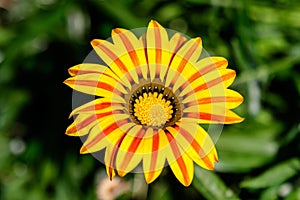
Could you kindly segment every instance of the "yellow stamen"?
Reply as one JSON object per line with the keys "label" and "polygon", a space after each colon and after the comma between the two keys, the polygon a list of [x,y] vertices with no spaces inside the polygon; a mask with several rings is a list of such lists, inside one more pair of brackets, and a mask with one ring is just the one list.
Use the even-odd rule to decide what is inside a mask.
{"label": "yellow stamen", "polygon": [[171,102],[164,99],[162,94],[159,94],[156,92],[152,93],[144,93],[143,96],[139,96],[139,98],[135,100],[134,109],[134,114],[141,123],[141,124],[151,126],[156,126],[158,127],[163,125],[167,122],[168,122],[171,117],[173,112]]}

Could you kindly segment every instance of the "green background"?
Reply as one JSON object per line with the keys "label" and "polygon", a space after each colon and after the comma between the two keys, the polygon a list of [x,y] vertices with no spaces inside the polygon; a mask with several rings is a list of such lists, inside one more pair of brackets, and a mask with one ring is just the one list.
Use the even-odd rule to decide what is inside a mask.
{"label": "green background", "polygon": [[[79,150],[82,144],[78,138],[69,137],[64,134],[66,128],[72,121],[68,116],[72,108],[72,90],[62,83],[69,76],[66,69],[82,62],[91,50],[90,41],[95,38],[104,39],[110,37],[111,29],[119,27],[129,29],[147,26],[150,19],[155,19],[165,27],[182,32],[192,37],[201,36],[204,47],[211,55],[225,56],[229,61],[229,66],[237,71],[237,78],[231,88],[239,91],[245,98],[244,103],[235,111],[246,119],[243,123],[231,125],[226,125],[216,145],[219,155],[219,161],[215,171],[207,171],[196,167],[194,179],[190,187],[186,188],[177,181],[168,166],[155,182],[147,186],[140,175],[132,174],[126,176],[122,181],[134,188],[121,195],[117,199],[209,199],[213,200],[234,199],[280,199],[295,200],[300,199],[300,99],[300,3],[296,0],[243,1],[225,0],[184,0],[180,1],[154,0],[89,0],[85,1],[49,0],[5,0],[0,2],[0,199],[6,200],[81,199],[97,199],[96,190],[101,180],[105,178],[104,166],[90,155],[80,155]],[[135,185],[141,185],[137,190]]]}

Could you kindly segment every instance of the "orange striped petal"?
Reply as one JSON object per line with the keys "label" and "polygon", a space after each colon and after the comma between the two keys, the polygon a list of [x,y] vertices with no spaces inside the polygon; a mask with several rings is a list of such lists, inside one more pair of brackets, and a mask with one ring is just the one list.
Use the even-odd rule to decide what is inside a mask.
{"label": "orange striped petal", "polygon": [[143,138],[146,132],[146,130],[140,125],[136,125],[136,126],[129,130],[120,143],[120,145],[117,153],[116,162],[116,168],[120,176],[124,176],[129,172],[133,170],[141,161],[143,156],[144,147],[143,142]]}
{"label": "orange striped petal", "polygon": [[147,75],[148,71],[147,63],[143,42],[136,37],[131,31],[125,29],[117,28],[112,31],[112,39],[114,44],[118,45],[118,48],[122,48],[122,52],[127,52],[123,55],[119,55],[123,58],[119,58],[125,62],[126,62],[126,67],[131,70],[128,72],[132,74],[130,75],[134,77],[137,75],[140,80],[142,78],[147,79]]}
{"label": "orange striped petal", "polygon": [[238,106],[243,102],[243,98],[238,92],[228,89],[227,88],[224,95],[222,95],[210,96],[214,94],[208,93],[206,95],[202,94],[200,98],[195,100],[189,101],[183,104],[183,108],[184,106],[185,108],[197,105],[202,105],[211,104],[212,106],[225,107],[228,109],[232,109],[237,107]]}
{"label": "orange striped petal", "polygon": [[184,45],[187,40],[187,38],[183,36],[183,35],[179,33],[175,33],[171,38],[169,43],[171,52],[173,52],[173,57],[174,55],[174,54],[178,52],[180,48]]}
{"label": "orange striped petal", "polygon": [[[196,80],[197,80],[198,83],[200,79],[204,84],[205,78],[204,80],[203,76],[212,71],[220,69],[226,69],[228,62],[225,58],[221,57],[208,57],[202,59],[198,62],[197,63],[187,64],[186,66],[183,70],[180,75],[184,77],[185,81],[183,82],[177,82],[176,80],[174,87],[176,91],[179,87],[180,92],[184,90],[185,88],[186,92],[185,93],[192,91],[190,90],[192,89],[187,90],[187,86],[188,86]],[[216,77],[221,76],[221,72],[218,72],[217,76],[215,74],[215,78]]]}
{"label": "orange striped petal", "polygon": [[[103,65],[91,63],[82,63],[69,68],[68,71],[71,76],[79,75],[81,74],[98,73],[102,74],[106,71],[110,71],[109,68]],[[114,77],[116,77],[115,75]]]}
{"label": "orange striped petal", "polygon": [[73,123],[67,128],[66,133],[67,135],[74,136],[81,136],[87,134],[89,130],[101,120],[107,116],[111,116],[115,114],[123,114],[125,109],[121,106],[109,106],[108,102],[101,102],[102,99],[97,99],[97,100],[90,102],[79,107],[72,112],[70,116],[74,114],[79,114],[75,119]]}
{"label": "orange striped petal", "polygon": [[109,111],[124,110],[125,108],[125,106],[123,102],[118,101],[118,99],[117,98],[114,102],[112,98],[98,98],[98,99],[91,101],[76,108],[72,111],[69,117],[69,118],[77,114],[98,114]]}
{"label": "orange striped petal", "polygon": [[[145,136],[144,143],[144,148],[143,165],[143,169],[146,182],[149,183],[153,182],[161,173],[164,167],[165,162],[166,158],[167,149],[169,145],[169,143],[164,131],[161,129],[158,131],[151,128],[149,128]],[[146,136],[149,135],[149,137]]]}
{"label": "orange striped petal", "polygon": [[[244,119],[239,116],[232,111],[227,109],[223,107],[215,106],[204,104],[205,105],[193,106],[189,107],[184,110],[183,109],[182,120],[181,118],[182,123],[186,122],[187,121],[198,123],[202,123],[223,124],[229,124],[242,122]],[[197,110],[201,110],[198,113]]]}
{"label": "orange striped petal", "polygon": [[[223,96],[225,95],[225,91],[228,86],[230,86],[235,78],[236,74],[234,70],[226,69],[222,69],[218,70],[214,70],[196,79],[188,85],[191,87],[182,88],[182,90],[179,95],[180,96],[184,99],[183,103],[184,103],[195,100],[201,98],[204,94],[206,97],[213,96]],[[190,89],[192,86],[193,90]]]}
{"label": "orange striped petal", "polygon": [[[123,129],[123,133],[117,138],[116,142],[112,142],[115,144],[111,145],[108,145],[105,152],[105,156],[104,159],[106,167],[106,170],[109,177],[111,179],[115,176],[116,160],[116,156],[120,146],[127,132],[129,132],[130,129],[135,129],[136,127],[135,125],[129,124],[130,125],[126,124],[128,125],[124,125]],[[114,139],[116,139],[115,137]]]}
{"label": "orange striped petal", "polygon": [[[169,44],[169,48],[172,55],[169,62],[167,66],[167,69],[165,74],[161,73],[160,77],[162,81],[162,82],[166,82],[167,77],[169,73],[173,73],[171,72],[175,70],[170,70],[170,66],[172,62],[174,57],[178,51],[185,43],[187,39],[182,35],[179,33],[175,33],[171,38]],[[174,77],[173,75],[172,77]]]}
{"label": "orange striped petal", "polygon": [[91,130],[89,134],[80,151],[80,153],[91,153],[102,150],[104,148],[109,145],[115,145],[118,140],[128,128],[134,126],[135,124],[131,122],[128,118],[129,116],[126,114],[116,114],[109,116],[108,116],[98,121],[99,123],[91,129]]}
{"label": "orange striped petal", "polygon": [[202,43],[200,38],[194,38],[196,39],[191,39],[184,44],[178,51],[175,55],[170,66],[170,68],[177,72],[178,73],[172,74],[173,73],[168,73],[166,80],[166,86],[173,88],[179,76],[180,76],[184,69],[194,68],[193,66],[199,57],[201,53],[202,47]]}
{"label": "orange striped petal", "polygon": [[114,93],[122,98],[123,94],[127,94],[127,90],[121,85],[120,86],[119,82],[112,78],[101,74],[92,73],[90,74],[85,74],[79,75],[69,78],[63,82],[75,90],[88,94],[93,95],[111,97]]}
{"label": "orange striped petal", "polygon": [[[105,40],[93,39],[91,43],[94,49],[98,55],[107,65],[126,85],[126,86],[130,88],[132,87],[130,86],[134,84],[134,82],[139,83],[138,77],[134,69],[135,68],[131,61],[131,59],[126,49],[122,49],[119,45],[115,45]],[[132,73],[129,72],[134,72]]]}
{"label": "orange striped petal", "polygon": [[165,75],[167,68],[169,65],[171,59],[173,54],[172,49],[170,49],[170,45],[167,32],[159,23],[153,20],[152,19],[148,25],[146,36],[146,42],[147,56],[149,67],[151,80],[158,78],[162,79]]}
{"label": "orange striped petal", "polygon": [[228,60],[223,57],[219,57],[213,56],[211,57],[207,57],[202,59],[196,63],[195,62],[195,67],[198,69],[200,74],[203,75],[213,70],[219,69],[223,69],[227,68],[228,64]]}
{"label": "orange striped petal", "polygon": [[[115,161],[116,153],[118,149],[118,142],[114,145],[108,145],[105,150],[105,154],[104,159],[106,167],[106,172],[111,181],[116,174],[115,167]],[[124,135],[120,135],[119,140],[120,140],[124,137],[125,133],[122,134]]]}
{"label": "orange striped petal", "polygon": [[182,147],[178,145],[176,141],[172,135],[169,131],[165,131],[165,133],[167,137],[170,144],[169,154],[167,152],[166,157],[171,169],[173,172],[176,178],[185,186],[189,186],[192,181],[194,173],[194,165],[192,159],[186,154],[185,150],[181,148]]}
{"label": "orange striped petal", "polygon": [[204,129],[197,124],[193,123],[185,123],[177,122],[175,127],[168,127],[167,129],[173,136],[177,143],[181,146],[193,161],[194,161],[200,166],[206,169],[210,170],[214,169],[214,162],[218,161],[217,153],[213,142],[210,137]]}
{"label": "orange striped petal", "polygon": [[97,119],[98,119],[96,115],[92,114],[88,115],[78,115],[75,119],[73,123],[69,126],[68,127],[66,131],[66,134],[70,136],[82,136],[88,134],[90,129],[95,126],[98,122]]}

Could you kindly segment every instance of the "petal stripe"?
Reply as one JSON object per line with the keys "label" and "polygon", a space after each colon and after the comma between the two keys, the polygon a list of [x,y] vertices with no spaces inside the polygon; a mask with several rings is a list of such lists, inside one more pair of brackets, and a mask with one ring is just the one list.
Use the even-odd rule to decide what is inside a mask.
{"label": "petal stripe", "polygon": [[[175,163],[176,162],[177,162],[179,167],[180,167],[182,174],[188,174],[187,168],[185,163],[179,150],[178,146],[177,146],[173,136],[172,136],[170,132],[166,130],[165,132],[170,144],[171,148],[176,159]],[[184,182],[187,183],[189,182],[188,177],[184,176]]]}
{"label": "petal stripe", "polygon": [[114,29],[114,30],[120,37],[123,42],[124,45],[131,59],[131,60],[136,68],[137,73],[140,79],[142,78],[142,72],[139,66],[140,66],[140,62],[137,54],[134,47],[133,46],[130,41],[127,37],[122,31],[118,29]]}
{"label": "petal stripe", "polygon": [[94,139],[89,142],[89,143],[82,147],[81,152],[83,152],[88,151],[88,150],[90,147],[95,145],[96,143],[104,138],[108,135],[114,130],[125,124],[130,122],[130,120],[129,119],[125,119],[123,120],[122,120],[115,122],[114,123],[110,125],[100,133],[96,136],[98,137],[92,138]]}
{"label": "petal stripe", "polygon": [[190,58],[191,57],[198,46],[200,42],[200,39],[198,39],[192,46],[184,56],[181,60],[180,64],[178,66],[177,70],[178,72],[172,80],[169,87],[173,87],[179,76],[182,71],[188,62]]}
{"label": "petal stripe", "polygon": [[184,107],[188,107],[201,104],[207,104],[219,102],[240,102],[244,99],[240,97],[224,96],[214,96],[216,97],[212,97],[202,98],[198,100],[184,104]]}
{"label": "petal stripe", "polygon": [[137,135],[132,141],[127,151],[129,152],[125,154],[125,157],[120,167],[121,171],[125,169],[126,169],[126,168],[129,164],[131,160],[134,155],[134,154],[138,148],[146,132],[147,131],[143,128],[142,130],[141,128],[141,132],[140,130]]}
{"label": "petal stripe", "polygon": [[199,91],[208,89],[224,81],[228,80],[233,77],[234,77],[236,73],[234,72],[236,71],[231,71],[231,72],[221,76],[222,77],[219,77],[203,84],[197,87],[192,91],[184,95],[183,98],[184,99],[193,94],[194,93],[198,92]]}
{"label": "petal stripe", "polygon": [[[120,59],[117,55],[116,55],[109,49],[105,46],[101,44],[102,43],[96,40],[94,40],[93,39],[92,44],[95,46],[99,48],[107,54],[113,61],[113,62],[117,64],[117,66],[119,66],[123,73],[127,73],[128,71],[127,67],[126,66]],[[126,75],[130,76],[128,77],[130,82],[132,83],[133,81],[133,79],[129,73]]]}
{"label": "petal stripe", "polygon": [[193,118],[205,120],[212,121],[216,121],[221,123],[222,122],[228,122],[241,121],[241,118],[234,117],[230,117],[226,116],[213,114],[202,112],[197,113],[193,112],[186,112],[188,113],[183,113],[183,118]]}
{"label": "petal stripe", "polygon": [[159,136],[157,131],[155,131],[155,132],[152,139],[152,148],[151,161],[150,166],[149,175],[148,179],[151,180],[152,180],[154,175],[155,175],[155,168],[158,156],[159,140]]}
{"label": "petal stripe", "polygon": [[[182,134],[185,139],[190,143],[193,148],[200,156],[203,161],[207,164],[209,168],[213,169],[214,167],[213,163],[210,160],[207,155],[208,155],[203,149],[200,145],[193,137],[191,134],[181,127],[180,127],[177,125],[176,124],[174,128],[179,132],[177,133]],[[184,148],[188,148],[186,147],[181,147]],[[180,131],[177,130],[181,129],[180,130]]]}

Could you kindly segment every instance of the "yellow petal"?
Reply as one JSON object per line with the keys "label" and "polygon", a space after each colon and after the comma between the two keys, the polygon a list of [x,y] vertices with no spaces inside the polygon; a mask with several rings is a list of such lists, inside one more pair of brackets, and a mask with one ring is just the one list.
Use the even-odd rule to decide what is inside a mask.
{"label": "yellow petal", "polygon": [[215,106],[204,104],[205,105],[193,106],[189,107],[184,110],[183,109],[183,114],[181,120],[183,122],[186,120],[192,122],[192,121],[196,123],[202,123],[223,124],[229,124],[243,122],[241,121],[245,120],[232,111],[227,109],[223,107]]}
{"label": "yellow petal", "polygon": [[207,92],[211,94],[211,96],[223,96],[225,95],[225,91],[228,86],[231,85],[234,79],[236,74],[234,70],[226,69],[221,69],[217,70],[214,70],[194,80],[193,82],[189,83],[189,85],[194,89],[191,92],[189,88],[183,88],[180,94],[180,96],[184,99],[184,103],[190,101],[192,101],[192,99],[197,99],[201,97],[203,97],[203,92]]}
{"label": "yellow petal", "polygon": [[224,96],[219,94],[217,95],[209,93],[198,95],[197,96],[196,98],[199,96],[201,96],[200,98],[189,101],[185,101],[185,103],[183,103],[183,107],[185,108],[190,107],[196,105],[202,105],[209,104],[214,107],[214,106],[223,107],[228,108],[226,109],[231,109],[235,108],[240,105],[243,101],[243,97],[237,92],[226,88]]}
{"label": "yellow petal", "polygon": [[[186,87],[189,86],[195,88],[197,83],[198,85],[202,84],[220,76],[222,76],[222,72],[218,71],[220,69],[226,69],[228,63],[226,59],[222,57],[207,57],[202,59],[199,62],[195,63],[187,63],[180,75],[184,78],[185,82],[178,82],[176,81],[174,86],[174,90],[176,90],[179,88],[181,95],[186,94],[186,93],[192,91]],[[205,75],[209,73],[210,73],[209,76]]]}
{"label": "yellow petal", "polygon": [[130,117],[126,114],[120,114],[116,115],[116,114],[112,116],[108,116],[104,118],[99,120],[97,125],[92,128],[89,134],[80,151],[80,153],[84,154],[85,153],[91,153],[102,150],[104,148],[109,145],[116,145],[116,143],[119,139],[127,130],[135,125],[135,123],[129,122],[131,121],[127,118]]}
{"label": "yellow petal", "polygon": [[143,129],[141,125],[136,125],[131,129],[129,130],[122,140],[119,147],[116,159],[116,168],[120,176],[123,176],[134,169],[141,161],[143,156],[143,146],[144,148],[143,141],[143,136],[144,136],[146,132],[144,128]]}
{"label": "yellow petal", "polygon": [[135,66],[134,66],[128,53],[126,49],[125,50],[119,45],[115,45],[105,40],[94,39],[91,43],[94,49],[99,56],[118,77],[125,83],[127,87],[131,88],[131,85],[135,83],[139,83],[138,77],[135,70]]}
{"label": "yellow petal", "polygon": [[228,65],[228,60],[222,57],[217,57],[213,56],[211,57],[207,57],[202,59],[196,63],[195,62],[195,67],[198,69],[200,74],[203,75],[213,70],[220,69],[225,69]]}
{"label": "yellow petal", "polygon": [[111,181],[112,179],[115,175],[116,175],[114,167],[115,157],[115,153],[117,152],[115,152],[117,148],[115,148],[115,145],[110,145],[106,147],[105,151],[104,162],[105,160],[106,170],[107,174],[110,179]]}
{"label": "yellow petal", "polygon": [[[166,158],[167,146],[168,148],[169,143],[164,131],[160,129],[159,131],[149,128],[145,136],[144,141],[144,149],[143,164],[143,168],[145,179],[148,184],[154,181],[161,173],[164,167],[165,162]],[[149,137],[146,136],[148,135]]]}
{"label": "yellow petal", "polygon": [[176,178],[185,186],[189,186],[192,181],[194,173],[194,165],[192,160],[181,147],[177,143],[173,136],[167,131],[166,130],[166,135],[170,144],[170,148],[169,152],[166,156],[171,169],[173,172]]}
{"label": "yellow petal", "polygon": [[200,166],[206,169],[210,169],[210,170],[214,168],[214,162],[217,162],[218,159],[216,150],[213,142],[210,137],[204,129],[197,124],[193,123],[185,123],[177,122],[175,127],[169,127],[167,128],[174,138],[184,151],[188,154],[190,158]]}
{"label": "yellow petal", "polygon": [[94,73],[98,73],[102,74],[106,71],[109,71],[109,68],[106,66],[98,64],[90,63],[82,63],[69,68],[68,71],[71,76],[73,76],[83,74]]}
{"label": "yellow petal", "polygon": [[136,37],[131,31],[124,29],[117,28],[112,31],[112,38],[113,42],[117,47],[122,49],[122,52],[127,52],[123,55],[120,55],[120,59],[125,63],[127,68],[130,69],[129,72],[133,77],[137,75],[140,80],[142,78],[147,79],[148,65],[146,58],[145,53],[143,42]]}
{"label": "yellow petal", "polygon": [[127,91],[119,82],[112,78],[101,74],[92,73],[90,74],[85,74],[79,75],[69,78],[63,82],[75,90],[88,94],[93,95],[110,97],[114,94],[113,93],[121,97],[122,97],[123,94],[127,94]]}
{"label": "yellow petal", "polygon": [[159,78],[164,77],[165,74],[170,62],[173,53],[171,49],[168,48],[170,47],[169,43],[167,31],[157,22],[153,20],[151,20],[148,26],[146,35],[146,39],[147,57],[149,66],[151,81],[155,78]]}
{"label": "yellow petal", "polygon": [[72,111],[69,117],[69,118],[77,114],[83,114],[81,113],[90,114],[98,114],[110,111],[125,110],[125,106],[123,101],[117,101],[121,99],[115,99],[115,101],[111,98],[99,98],[97,99],[84,104],[83,105],[76,108]]}
{"label": "yellow petal", "polygon": [[84,114],[86,115],[78,115],[75,119],[73,123],[69,126],[68,127],[66,131],[66,134],[70,136],[82,136],[88,134],[90,129],[95,126],[98,122],[98,120],[97,116],[93,114],[88,114],[90,115]]}
{"label": "yellow petal", "polygon": [[[171,54],[172,52],[172,57],[171,57],[169,62],[167,66],[168,66],[168,70],[167,68],[166,73],[161,73],[160,77],[162,81],[162,82],[166,82],[167,76],[170,76],[169,74],[170,71],[170,65],[174,57],[180,48],[183,46],[187,39],[181,34],[179,33],[175,33],[171,38],[169,43],[169,47]],[[173,77],[176,75],[172,75],[171,77]],[[166,86],[168,86],[167,84]]]}
{"label": "yellow petal", "polygon": [[[184,44],[178,51],[173,58],[171,63],[170,68],[179,73],[176,73],[174,77],[172,74],[168,74],[166,80],[166,86],[173,88],[178,78],[186,67],[187,69],[191,68],[195,68],[193,66],[199,57],[201,53],[202,48],[201,39],[199,38],[194,38],[196,39],[191,39]],[[189,65],[191,66],[186,66]]]}

